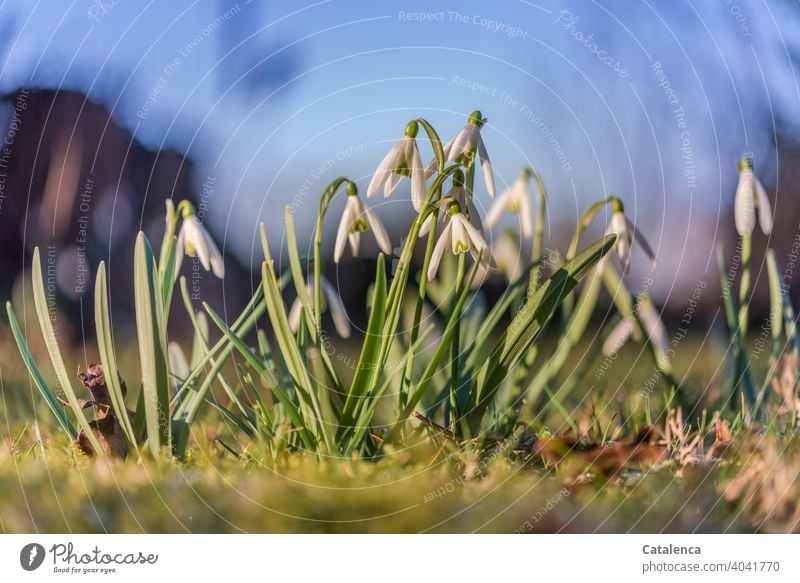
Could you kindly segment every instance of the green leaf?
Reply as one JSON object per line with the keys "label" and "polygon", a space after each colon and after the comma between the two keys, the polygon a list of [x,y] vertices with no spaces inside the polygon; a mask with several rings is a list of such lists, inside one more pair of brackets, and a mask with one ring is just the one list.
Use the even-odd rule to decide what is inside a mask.
{"label": "green leaf", "polygon": [[79,427],[83,430],[97,455],[106,456],[104,451],[91,428],[82,408],[79,404],[69,376],[66,370],[50,317],[41,267],[39,251],[38,246],[34,251],[33,258],[32,273],[33,293],[37,316],[47,349],[59,383],[77,420]]}
{"label": "green leaf", "polygon": [[97,272],[95,290],[95,317],[98,348],[107,386],[109,390],[111,400],[126,437],[131,445],[135,448],[137,443],[133,429],[128,415],[119,377],[112,337],[105,264],[101,261]]}
{"label": "green leaf", "polygon": [[77,439],[77,432],[70,421],[63,407],[59,402],[56,396],[47,384],[37,365],[29,349],[23,333],[20,328],[16,317],[10,302],[6,302],[6,308],[11,330],[23,360],[28,371],[35,384],[44,398],[48,406],[70,439]]}
{"label": "green leaf", "polygon": [[784,304],[784,295],[785,291],[781,283],[780,270],[776,258],[775,253],[773,249],[769,249],[767,255],[768,274],[770,294],[770,326],[773,342],[774,352],[777,357],[780,351],[780,339],[782,331]]}
{"label": "green leaf", "polygon": [[428,362],[417,384],[412,387],[407,405],[399,417],[398,422],[403,423],[413,411],[427,389],[445,353],[450,352],[451,342],[458,324],[458,314],[462,313],[463,307],[471,293],[471,286],[480,265],[477,261],[471,271],[460,294],[457,298],[434,354]]}
{"label": "green leaf", "polygon": [[262,265],[262,280],[267,311],[284,361],[288,371],[302,400],[310,404],[316,419],[305,419],[306,426],[316,426],[319,433],[331,453],[335,452],[334,424],[327,422],[322,413],[322,407],[315,389],[309,376],[304,359],[300,352],[289,325],[286,312],[274,270],[274,264],[270,254],[265,230],[262,223],[261,228],[262,245],[266,261]]}
{"label": "green leaf", "polygon": [[352,421],[353,414],[360,405],[361,399],[366,396],[366,392],[369,387],[374,385],[372,379],[380,376],[380,371],[378,359],[380,350],[382,330],[385,322],[386,308],[387,284],[385,266],[385,256],[379,253],[375,282],[372,299],[372,307],[364,340],[356,371],[347,395],[342,415],[342,425],[349,425]]}
{"label": "green leaf", "polygon": [[426,132],[433,148],[435,157],[437,161],[437,171],[443,171],[446,161],[442,143],[438,134],[431,124],[424,118],[421,117],[416,119]]}
{"label": "green leaf", "polygon": [[170,381],[168,352],[162,302],[157,268],[151,246],[144,233],[140,232],[136,241],[134,257],[134,285],[137,331],[144,397],[145,417],[149,447],[154,457],[159,460],[162,447],[171,447],[170,404],[169,391]]}
{"label": "green leaf", "polygon": [[612,248],[616,239],[616,235],[609,235],[596,242],[567,262],[547,279],[530,298],[514,318],[497,343],[480,375],[477,389],[473,394],[468,406],[471,431],[477,429],[489,404],[494,398],[508,372],[518,360],[532,345],[545,325],[553,315],[563,300]]}
{"label": "green leaf", "polygon": [[611,248],[616,239],[615,235],[608,235],[590,246],[571,260],[567,262],[558,270],[537,290],[512,321],[507,330],[500,358],[500,366],[507,368],[528,348],[561,302],[576,286]]}
{"label": "green leaf", "polygon": [[599,273],[594,271],[585,285],[555,350],[536,374],[526,392],[526,396],[529,402],[533,402],[544,388],[558,375],[567,359],[584,333],[596,305],[602,280]]}
{"label": "green leaf", "polygon": [[177,244],[177,238],[173,236],[169,241],[165,257],[166,262],[161,268],[162,272],[160,276],[160,283],[163,306],[163,310],[166,321],[169,313],[174,289],[176,264]]}
{"label": "green leaf", "polygon": [[[341,394],[343,390],[342,384],[335,371],[327,353],[322,345],[322,330],[317,327],[320,316],[315,310],[321,310],[321,306],[313,305],[310,298],[303,275],[297,244],[292,211],[288,205],[285,211],[285,221],[290,269],[297,293],[302,305],[308,329],[313,331],[313,338],[318,347],[318,352],[322,360],[327,375],[333,385],[333,389],[336,394]],[[318,299],[322,290],[315,290],[315,295]]]}

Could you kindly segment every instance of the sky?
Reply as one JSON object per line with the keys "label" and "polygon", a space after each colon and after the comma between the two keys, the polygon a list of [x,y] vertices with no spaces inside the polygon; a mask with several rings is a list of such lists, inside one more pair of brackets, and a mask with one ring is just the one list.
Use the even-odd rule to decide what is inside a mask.
{"label": "sky", "polygon": [[[668,287],[677,271],[703,273],[714,265],[713,246],[721,221],[728,221],[737,177],[736,161],[744,151],[752,153],[758,173],[766,183],[776,176],[775,128],[790,133],[800,129],[800,86],[796,69],[800,52],[800,5],[786,0],[623,1],[373,2],[326,0],[314,2],[72,0],[0,0],[0,92],[24,86],[80,90],[109,108],[115,118],[150,148],[172,147],[191,156],[196,165],[198,186],[213,179],[208,221],[229,251],[246,260],[257,255],[257,224],[263,220],[272,236],[281,237],[284,205],[292,205],[301,233],[311,232],[319,193],[335,176],[348,175],[365,189],[372,171],[412,117],[425,116],[446,140],[456,133],[472,110],[480,109],[489,121],[482,131],[501,189],[528,163],[543,175],[551,205],[550,235],[558,237],[586,205],[609,193],[618,194],[661,258],[662,279]],[[372,200],[397,239],[412,212],[405,184],[393,198]],[[490,203],[485,191],[477,191],[479,208]]]}

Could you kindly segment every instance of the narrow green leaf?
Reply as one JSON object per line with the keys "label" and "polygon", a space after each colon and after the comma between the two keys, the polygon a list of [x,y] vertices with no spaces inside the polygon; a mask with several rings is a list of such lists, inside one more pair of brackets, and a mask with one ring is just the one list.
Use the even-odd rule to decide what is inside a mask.
{"label": "narrow green leaf", "polygon": [[76,418],[79,426],[85,433],[97,455],[105,456],[105,453],[92,430],[83,410],[79,404],[69,376],[66,370],[50,317],[41,266],[38,246],[34,251],[33,258],[32,273],[33,293],[37,316],[47,349],[59,383]]}
{"label": "narrow green leaf", "polygon": [[136,241],[134,257],[134,285],[137,331],[144,398],[145,416],[148,438],[148,444],[154,457],[159,460],[162,447],[171,447],[170,404],[169,392],[170,380],[167,341],[157,268],[151,247],[144,233],[140,232]]}
{"label": "narrow green leaf", "polygon": [[782,331],[784,304],[784,297],[785,290],[781,283],[780,269],[773,249],[769,249],[767,255],[768,274],[770,294],[770,326],[773,343],[773,350],[776,356],[780,353],[780,339]]}
{"label": "narrow green leaf", "polygon": [[77,432],[70,421],[63,407],[59,402],[55,394],[47,384],[34,359],[31,354],[24,336],[21,330],[10,302],[6,302],[6,309],[11,330],[23,360],[28,371],[35,384],[44,398],[48,406],[68,436],[73,440],[77,438]]}
{"label": "narrow green leaf", "polygon": [[595,243],[566,263],[542,284],[511,322],[508,328],[500,358],[500,366],[507,367],[522,354],[533,341],[566,295],[572,291],[580,280],[587,274],[612,247],[616,239],[615,235],[609,235]]}
{"label": "narrow green leaf", "polygon": [[381,335],[385,320],[386,312],[386,306],[387,284],[385,266],[385,258],[383,254],[379,254],[378,258],[375,282],[372,299],[372,307],[364,340],[356,371],[346,398],[342,416],[342,425],[348,425],[354,413],[369,386],[373,386],[372,379],[380,374],[378,359],[381,341]]}
{"label": "narrow green leaf", "polygon": [[111,320],[108,302],[108,294],[105,263],[101,261],[97,272],[95,290],[95,317],[98,348],[105,377],[111,400],[125,435],[131,445],[136,448],[137,444],[134,432],[129,418],[120,382],[111,332]]}
{"label": "narrow green leaf", "polygon": [[500,339],[480,374],[476,389],[470,400],[469,424],[472,431],[477,431],[486,409],[495,396],[508,372],[537,339],[539,334],[561,303],[574,289],[580,280],[584,278],[611,249],[616,239],[616,235],[608,235],[591,245],[572,259],[566,262],[541,285],[518,313]]}

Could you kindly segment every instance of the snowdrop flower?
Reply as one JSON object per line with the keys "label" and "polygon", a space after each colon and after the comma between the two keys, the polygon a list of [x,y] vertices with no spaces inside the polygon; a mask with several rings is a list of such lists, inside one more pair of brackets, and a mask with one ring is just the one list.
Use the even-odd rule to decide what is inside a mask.
{"label": "snowdrop flower", "polygon": [[[622,203],[617,197],[612,197],[612,216],[606,231],[606,235],[613,234],[617,237],[615,246],[625,274],[629,273],[630,269],[629,259],[633,241],[636,241],[651,261],[655,264],[655,256],[650,246],[631,221],[626,217]],[[606,266],[609,256],[607,254],[598,264],[598,269],[602,270]]]}
{"label": "snowdrop flower", "polygon": [[388,197],[397,187],[403,177],[411,179],[411,188],[412,202],[417,212],[421,211],[426,196],[425,187],[425,172],[416,139],[418,132],[418,122],[413,120],[406,125],[405,134],[390,150],[378,166],[368,186],[367,196],[371,198],[382,186],[384,190],[384,196]]}
{"label": "snowdrop flower", "polygon": [[[480,215],[470,196],[464,187],[464,173],[459,169],[454,172],[451,188],[441,200],[436,204],[443,208],[447,208],[452,201],[456,201],[462,209],[467,209],[470,223],[482,234],[484,230]],[[433,223],[433,214],[429,214],[423,222],[419,232],[420,237],[427,235]],[[440,217],[444,221],[445,214],[440,212]]]}
{"label": "snowdrop flower", "polygon": [[170,364],[170,370],[174,378],[176,384],[179,385],[188,377],[191,371],[188,361],[182,349],[179,344],[171,340],[168,344],[168,353]]}
{"label": "snowdrop flower", "polygon": [[743,156],[738,165],[739,169],[739,180],[735,198],[735,223],[737,231],[740,236],[751,235],[755,226],[755,219],[757,210],[761,229],[765,235],[769,235],[772,227],[772,213],[770,203],[763,186],[758,178],[754,176],[752,168],[752,160],[747,156]]}
{"label": "snowdrop flower", "polygon": [[205,271],[211,270],[218,278],[224,278],[225,269],[221,253],[209,233],[196,215],[192,204],[184,200],[178,205],[182,210],[183,223],[177,240],[175,273],[177,274],[180,268],[184,254],[198,258]]}
{"label": "snowdrop flower", "polygon": [[436,244],[432,254],[427,275],[429,280],[433,280],[437,273],[445,249],[450,246],[453,254],[457,255],[468,252],[477,260],[480,252],[481,262],[485,261],[488,246],[483,236],[469,221],[463,213],[459,204],[453,200],[448,207],[449,216]]}
{"label": "snowdrop flower", "polygon": [[[521,276],[523,268],[523,260],[521,256],[521,251],[520,242],[516,232],[512,229],[506,229],[493,246],[491,250],[491,255],[497,270],[503,273],[509,282],[514,282]],[[472,287],[476,289],[482,286],[486,278],[489,274],[490,269],[488,265],[482,263],[477,271]]]}
{"label": "snowdrop flower", "polygon": [[504,232],[499,239],[492,250],[492,255],[496,265],[499,270],[503,271],[509,282],[514,282],[521,276],[523,267],[523,261],[521,255],[520,243],[514,231],[509,229]]}
{"label": "snowdrop flower", "polygon": [[371,229],[380,248],[386,255],[391,254],[392,248],[389,237],[382,223],[373,210],[365,206],[360,200],[355,183],[349,182],[347,186],[347,192],[348,196],[345,208],[340,221],[335,244],[334,261],[338,264],[343,254],[346,242],[349,242],[353,256],[357,256],[359,252],[361,233]]}
{"label": "snowdrop flower", "polygon": [[[495,197],[495,184],[492,166],[481,135],[480,130],[486,122],[480,111],[476,110],[471,114],[467,123],[457,135],[444,146],[444,154],[447,161],[458,162],[467,168],[471,167],[478,155],[487,190],[491,197]],[[426,175],[432,174],[435,169],[436,162],[435,158],[426,169]]]}
{"label": "snowdrop flower", "polygon": [[501,194],[493,203],[486,217],[487,226],[491,228],[498,222],[504,211],[519,215],[522,237],[532,239],[534,230],[533,215],[529,186],[529,182],[533,170],[527,166],[520,174],[513,184]]}
{"label": "snowdrop flower", "polygon": [[[668,335],[649,294],[642,294],[637,304],[638,316],[650,341],[657,347],[662,354],[667,354],[669,347]],[[632,334],[634,327],[634,318],[626,317],[616,325],[607,338],[603,345],[603,352],[605,356],[609,356],[617,352],[622,347]]]}
{"label": "snowdrop flower", "polygon": [[[337,333],[343,338],[349,338],[351,331],[349,318],[342,301],[336,290],[324,276],[321,276],[320,280],[322,295],[321,293],[322,313],[330,307],[331,314]],[[290,310],[288,318],[289,325],[292,332],[296,333],[299,327],[303,306],[299,298],[296,298]],[[309,278],[307,285],[309,296],[313,306],[315,296],[313,280]]]}

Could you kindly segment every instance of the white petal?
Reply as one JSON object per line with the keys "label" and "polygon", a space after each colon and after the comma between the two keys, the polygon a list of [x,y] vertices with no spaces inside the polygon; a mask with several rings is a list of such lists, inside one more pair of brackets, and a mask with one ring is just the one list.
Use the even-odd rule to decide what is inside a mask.
{"label": "white petal", "polygon": [[333,321],[336,329],[339,335],[344,338],[349,337],[351,331],[349,318],[347,314],[343,303],[335,288],[326,279],[322,278],[320,280],[323,293],[327,299]]}
{"label": "white petal", "polygon": [[755,225],[755,216],[753,184],[753,175],[751,170],[742,170],[739,176],[739,180],[735,197],[735,204],[734,208],[736,229],[740,236],[751,235]]}
{"label": "white petal", "polygon": [[434,216],[433,211],[427,215],[420,228],[418,236],[422,237],[428,234],[433,223],[433,218]]}
{"label": "white petal", "polygon": [[421,156],[416,143],[412,141],[411,180],[411,190],[412,202],[416,211],[420,212],[426,196],[425,187],[425,172],[423,168]]}
{"label": "white petal", "polygon": [[495,197],[495,184],[492,166],[481,135],[478,132],[477,139],[477,147],[481,165],[487,190],[491,197]]}
{"label": "white petal", "polygon": [[384,185],[384,197],[388,197],[392,194],[399,184],[403,177],[402,175],[394,173],[389,175],[389,176]]}
{"label": "white petal", "polygon": [[633,322],[628,318],[623,318],[612,330],[603,344],[602,350],[605,356],[609,356],[619,351],[619,350],[629,338],[633,330]]}
{"label": "white petal", "polygon": [[519,211],[521,227],[521,232],[522,236],[528,239],[532,239],[534,233],[533,214],[529,192],[524,183],[520,187],[518,198]]}
{"label": "white petal", "polygon": [[224,278],[225,273],[224,262],[219,249],[214,241],[206,231],[208,236],[206,240],[210,259],[210,264],[212,272],[220,279]]}
{"label": "white petal", "polygon": [[196,217],[189,217],[186,221],[187,233],[187,237],[195,248],[196,254],[205,270],[210,270],[210,253],[208,247],[205,229]]}
{"label": "white petal", "polygon": [[429,281],[434,279],[438,270],[441,259],[446,248],[449,245],[452,226],[452,221],[448,221],[443,230],[436,244],[432,253],[428,271],[428,277]]}
{"label": "white petal", "polygon": [[639,305],[639,316],[646,331],[648,336],[655,346],[657,346],[662,353],[666,353],[668,349],[668,336],[666,331],[657,311],[649,298],[642,300]]}
{"label": "white petal", "polygon": [[767,235],[771,234],[772,224],[772,212],[770,202],[765,190],[758,178],[754,176],[753,179],[757,200],[759,221],[762,232]]}
{"label": "white petal", "polygon": [[463,215],[456,215],[462,218],[460,222],[467,233],[471,242],[471,245],[478,251],[483,251],[483,256],[484,260],[487,259],[487,252],[488,246],[482,234],[469,222],[463,218]]}
{"label": "white petal", "polygon": [[611,230],[617,237],[616,245],[618,255],[622,264],[625,275],[629,272],[630,242],[630,234],[627,228],[627,220],[622,212],[613,212],[611,220]]}
{"label": "white petal", "polygon": [[514,185],[503,191],[493,202],[488,212],[485,220],[487,227],[491,228],[495,226],[498,221],[509,205],[510,200],[512,196]]}
{"label": "white petal", "polygon": [[385,254],[390,255],[392,252],[392,248],[391,241],[384,226],[376,214],[372,209],[365,207],[365,213],[369,226],[375,237],[377,243],[379,247]]}
{"label": "white petal", "polygon": [[477,268],[476,274],[473,280],[471,287],[473,289],[477,289],[481,287],[485,281],[490,272],[490,269],[486,262],[481,261]]}
{"label": "white petal", "polygon": [[451,217],[450,223],[452,224],[451,231],[451,245],[452,251],[455,255],[460,252],[459,247],[463,247],[468,251],[471,247],[469,236],[464,224],[468,224],[463,214],[459,213]]}
{"label": "white petal", "polygon": [[468,124],[463,128],[462,128],[452,141],[447,156],[447,161],[454,161],[458,156],[462,154],[465,149],[469,149],[470,137],[471,132],[470,128],[478,129],[472,124]]}
{"label": "white petal", "polygon": [[352,219],[353,205],[351,202],[352,197],[348,196],[348,198],[340,222],[335,243],[334,258],[335,263],[339,262],[343,254]]}
{"label": "white petal", "polygon": [[168,351],[170,363],[170,369],[177,379],[181,381],[185,380],[190,373],[189,365],[185,355],[179,344],[171,340],[168,345]]}
{"label": "white petal", "polygon": [[349,235],[348,239],[350,246],[351,252],[354,257],[358,256],[360,246],[361,232],[354,232]]}
{"label": "white petal", "polygon": [[378,166],[369,184],[367,191],[367,196],[370,197],[374,195],[385,182],[387,178],[396,166],[395,160],[403,140],[396,143],[390,150]]}
{"label": "white petal", "polygon": [[293,333],[296,333],[299,327],[302,308],[302,304],[299,298],[293,303],[288,316],[288,322],[291,329]]}
{"label": "white petal", "polygon": [[483,224],[478,210],[474,204],[470,196],[467,202],[467,207],[469,211],[469,221],[480,233],[484,232]]}
{"label": "white petal", "polygon": [[506,275],[507,279],[511,282],[515,281],[521,274],[522,265],[520,249],[517,241],[514,236],[504,232],[494,247],[492,254],[499,268],[503,270]]}

